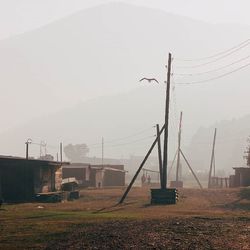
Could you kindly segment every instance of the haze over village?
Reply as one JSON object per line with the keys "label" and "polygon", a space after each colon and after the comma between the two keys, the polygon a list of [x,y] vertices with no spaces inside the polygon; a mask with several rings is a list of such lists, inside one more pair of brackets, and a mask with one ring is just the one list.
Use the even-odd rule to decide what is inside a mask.
{"label": "haze over village", "polygon": [[[57,151],[55,147],[62,141],[66,144],[86,143],[90,145],[100,143],[99,147],[90,147],[89,156],[101,156],[101,137],[109,141],[129,136],[163,122],[164,94],[164,85],[141,84],[137,81],[146,74],[155,77],[163,83],[166,78],[167,53],[170,47],[174,57],[173,70],[176,71],[181,62],[175,61],[175,57],[190,57],[197,58],[201,55],[210,55],[224,48],[230,48],[250,36],[247,23],[243,24],[212,23],[153,8],[120,2],[110,2],[85,8],[59,18],[38,27],[33,27],[10,37],[3,38],[0,42],[1,59],[0,57],[1,82],[5,84],[1,97],[1,112],[4,116],[1,126],[1,153],[20,156],[25,154],[24,143],[29,137],[38,142],[43,140],[52,145],[50,149],[51,154],[56,155]],[[175,146],[170,147],[172,158],[175,152],[178,118],[180,110],[184,111],[183,130],[183,144],[187,152],[194,161],[198,160],[201,168],[207,168],[212,143],[213,129],[217,125],[220,144],[217,149],[219,154],[218,165],[228,171],[234,166],[243,164],[243,152],[247,145],[246,139],[249,134],[246,128],[250,122],[247,92],[249,75],[247,68],[228,77],[205,84],[190,87],[174,85],[171,111],[170,144]],[[142,156],[150,143],[150,137],[156,133],[153,128],[139,136],[115,144],[127,143],[127,145],[114,147],[108,143],[104,155],[109,158],[126,158],[132,155]],[[247,52],[246,48],[230,57],[198,70],[211,69],[238,59]],[[184,81],[205,79],[200,77],[176,77],[174,81]],[[129,142],[147,137],[145,146]],[[31,147],[33,157],[39,153],[38,147]],[[194,155],[198,145],[202,145],[202,152]],[[233,161],[224,159],[226,155],[233,153]],[[188,70],[178,69],[183,72]]]}
{"label": "haze over village", "polygon": [[[114,201],[121,205],[127,200],[140,203],[123,210],[137,219],[149,196],[151,205],[176,204],[179,215],[197,214],[193,204],[201,201],[200,209],[204,212],[203,216],[217,219],[218,214],[226,215],[225,209],[244,210],[248,219],[238,224],[239,228],[249,227],[249,198],[241,188],[250,187],[250,104],[249,100],[250,84],[250,2],[243,0],[198,1],[142,0],[63,0],[11,1],[0,0],[0,110],[1,114],[0,133],[0,221],[1,217],[1,205],[6,203],[6,210],[12,217],[12,202],[39,202],[40,211],[71,213],[73,209],[96,213],[106,209],[118,215],[117,224],[127,216],[112,211]],[[106,244],[98,240],[86,237],[87,241],[72,242],[69,235],[73,248],[117,249],[120,243],[122,250],[132,246],[119,241]],[[20,205],[20,218],[34,209],[33,203],[28,203],[27,208]],[[134,240],[135,249],[153,248],[152,242],[141,243]],[[174,206],[169,206],[167,212],[173,213],[173,223],[179,223]],[[229,240],[225,249],[243,249]],[[153,219],[154,206],[141,215]],[[159,212],[155,219],[168,215],[162,206],[158,208]],[[56,240],[40,247],[48,249],[56,248]],[[171,249],[186,249],[183,240],[180,248],[171,240]],[[211,240],[211,249],[222,249],[217,241]],[[190,244],[191,249],[205,249],[206,245],[194,245]],[[166,249],[168,243],[157,242],[155,246]],[[4,239],[4,247],[11,247],[12,240]],[[229,224],[234,226],[233,215],[228,212]],[[62,242],[57,249],[67,249],[68,245]],[[46,204],[52,202],[60,202],[54,208]],[[192,216],[190,224],[200,225]],[[163,226],[172,230],[172,221]],[[238,204],[237,197],[241,197],[244,204]],[[244,247],[250,247],[250,243],[246,239]],[[218,199],[223,203],[223,207],[218,205]],[[224,232],[218,225],[218,232]],[[94,232],[96,228],[90,230],[85,232]],[[73,208],[66,202],[72,202]],[[243,234],[249,236],[249,230]]]}

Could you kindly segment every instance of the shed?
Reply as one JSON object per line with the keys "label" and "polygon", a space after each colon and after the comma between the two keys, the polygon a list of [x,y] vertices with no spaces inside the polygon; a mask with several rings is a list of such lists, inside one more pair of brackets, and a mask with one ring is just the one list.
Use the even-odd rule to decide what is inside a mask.
{"label": "shed", "polygon": [[91,165],[90,184],[93,187],[102,187],[121,186],[125,186],[125,176],[126,172],[124,169],[124,165]]}
{"label": "shed", "polygon": [[35,197],[35,194],[39,193],[43,193],[56,191],[61,189],[62,174],[61,169],[61,162],[50,161],[44,160],[28,159],[16,157],[6,156],[0,156],[0,195],[5,201],[10,202],[32,201]]}
{"label": "shed", "polygon": [[124,165],[91,165],[87,163],[70,163],[72,164],[66,166],[62,165],[62,173],[63,179],[75,177],[79,184],[79,186],[86,187],[98,187],[121,186],[125,186],[125,175],[126,171],[124,169]]}
{"label": "shed", "polygon": [[250,186],[250,167],[237,167],[232,169],[236,170],[235,171],[235,174],[233,178],[231,175],[230,180],[234,182],[230,184],[230,186],[237,187],[243,187]]}
{"label": "shed", "polygon": [[83,187],[87,187],[90,186],[90,164],[82,163],[72,163],[69,165],[63,165],[62,168],[62,178],[65,179],[70,178],[74,178],[78,181],[78,185]]}

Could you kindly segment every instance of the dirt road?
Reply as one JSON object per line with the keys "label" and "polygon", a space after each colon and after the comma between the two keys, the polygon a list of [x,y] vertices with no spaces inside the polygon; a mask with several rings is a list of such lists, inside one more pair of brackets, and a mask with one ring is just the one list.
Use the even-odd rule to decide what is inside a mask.
{"label": "dirt road", "polygon": [[204,190],[194,189],[180,189],[180,199],[176,205],[158,206],[150,206],[150,189],[133,188],[125,203],[121,205],[116,205],[124,189],[118,188],[116,189],[105,189],[85,190],[81,191],[81,197],[78,201],[50,204],[40,204],[34,203],[10,205],[4,205],[0,213],[0,249],[119,249],[218,249],[244,249],[250,250],[250,194],[239,189]]}
{"label": "dirt road", "polygon": [[61,241],[53,242],[47,245],[47,249],[188,249],[192,250],[197,249],[233,249],[237,250],[242,249],[250,249],[250,218],[232,219],[216,219],[197,217],[192,218],[171,218],[162,220],[124,221],[112,221],[94,225],[83,226],[77,228],[65,238]]}

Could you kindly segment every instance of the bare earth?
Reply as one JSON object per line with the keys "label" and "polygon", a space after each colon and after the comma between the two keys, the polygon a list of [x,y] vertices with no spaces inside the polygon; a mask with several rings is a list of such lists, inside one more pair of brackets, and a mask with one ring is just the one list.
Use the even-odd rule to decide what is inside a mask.
{"label": "bare earth", "polygon": [[12,205],[5,205],[0,211],[0,249],[238,249],[250,249],[250,196],[248,190],[232,189],[214,190],[180,189],[180,199],[177,205],[159,206],[149,206],[150,196],[149,188],[134,188],[123,205],[116,205],[124,190],[117,188],[116,189],[86,190],[81,191],[82,198],[78,201],[52,204],[39,204],[35,203]]}

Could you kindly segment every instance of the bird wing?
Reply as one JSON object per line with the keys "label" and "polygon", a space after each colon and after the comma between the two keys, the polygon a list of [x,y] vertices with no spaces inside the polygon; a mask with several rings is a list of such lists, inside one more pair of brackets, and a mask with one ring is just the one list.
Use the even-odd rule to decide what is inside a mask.
{"label": "bird wing", "polygon": [[158,80],[154,78],[147,78],[145,77],[141,79],[140,78],[140,82],[144,80],[147,80],[149,82],[154,81],[158,83],[159,84]]}
{"label": "bird wing", "polygon": [[154,78],[152,78],[151,81],[154,81],[158,83],[159,84],[158,80]]}
{"label": "bird wing", "polygon": [[148,80],[150,79],[143,77],[145,78],[140,79],[140,82],[144,80],[150,81]]}

